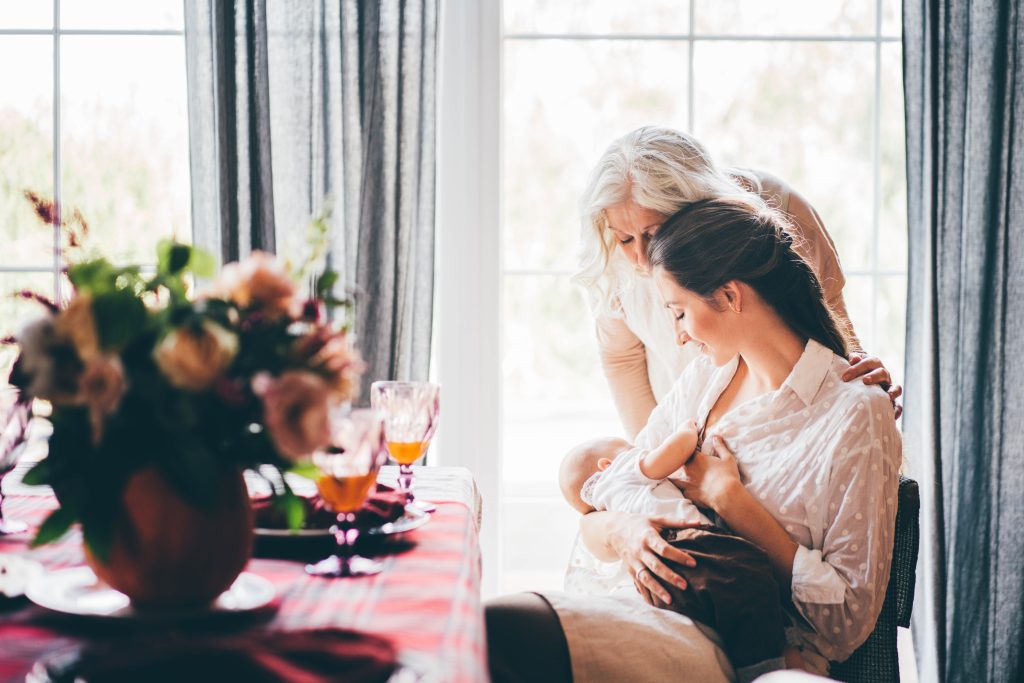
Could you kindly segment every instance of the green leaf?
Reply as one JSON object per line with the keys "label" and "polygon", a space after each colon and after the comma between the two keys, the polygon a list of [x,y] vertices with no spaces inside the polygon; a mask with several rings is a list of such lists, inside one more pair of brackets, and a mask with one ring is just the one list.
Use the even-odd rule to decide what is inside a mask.
{"label": "green leaf", "polygon": [[214,256],[205,250],[190,245],[173,242],[172,240],[163,240],[157,245],[158,261],[157,268],[158,276],[166,276],[161,279],[166,280],[167,276],[179,277],[186,271],[190,271],[201,277],[211,277],[216,271],[216,260]]}
{"label": "green leaf", "polygon": [[50,464],[47,459],[43,459],[34,466],[23,476],[22,483],[28,485],[32,486],[49,485],[52,474]]}
{"label": "green leaf", "polygon": [[114,290],[118,271],[105,259],[100,258],[72,265],[68,270],[68,276],[72,283],[79,292],[94,294],[100,294]]}
{"label": "green leaf", "polygon": [[70,527],[76,520],[76,516],[68,508],[62,507],[53,511],[42,523],[35,537],[31,542],[30,547],[38,547],[56,541],[66,533]]}
{"label": "green leaf", "polygon": [[287,521],[289,530],[296,530],[301,529],[305,520],[305,509],[302,501],[292,490],[282,476],[281,482],[284,490],[278,500],[278,504],[283,507]]}
{"label": "green leaf", "polygon": [[119,351],[145,329],[147,312],[144,303],[129,290],[115,290],[93,297],[92,310],[95,320],[101,348],[106,351]]}
{"label": "green leaf", "polygon": [[84,541],[95,558],[101,562],[106,563],[108,559],[113,536],[114,519],[109,515],[104,515],[97,519],[83,520],[82,528]]}
{"label": "green leaf", "polygon": [[194,274],[199,277],[213,277],[216,272],[217,265],[217,261],[213,254],[207,251],[197,247],[192,247],[191,256],[189,267]]}
{"label": "green leaf", "polygon": [[301,463],[294,465],[288,469],[288,472],[315,481],[321,476],[320,470],[314,463]]}
{"label": "green leaf", "polygon": [[331,295],[336,284],[339,278],[339,274],[335,271],[331,270],[325,270],[316,280],[315,294],[318,298],[322,299]]}
{"label": "green leaf", "polygon": [[183,271],[188,264],[191,257],[191,247],[189,246],[165,239],[160,241],[157,248],[157,271],[159,275],[172,276],[177,275]]}

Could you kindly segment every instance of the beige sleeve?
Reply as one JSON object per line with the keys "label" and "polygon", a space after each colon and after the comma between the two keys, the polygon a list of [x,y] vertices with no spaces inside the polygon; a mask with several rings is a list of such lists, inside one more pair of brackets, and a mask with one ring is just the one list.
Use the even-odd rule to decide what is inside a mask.
{"label": "beige sleeve", "polygon": [[645,345],[629,328],[624,320],[610,316],[600,316],[596,322],[596,332],[601,363],[628,440],[632,441],[643,428],[657,403],[651,388],[647,368]]}
{"label": "beige sleeve", "polygon": [[842,292],[845,281],[834,242],[828,233],[819,215],[804,197],[790,187],[789,192],[790,196],[788,205],[785,209],[791,220],[798,239],[795,245],[797,252],[808,261],[821,283],[826,300],[841,324],[846,328],[854,350],[862,350],[861,345],[848,314]]}

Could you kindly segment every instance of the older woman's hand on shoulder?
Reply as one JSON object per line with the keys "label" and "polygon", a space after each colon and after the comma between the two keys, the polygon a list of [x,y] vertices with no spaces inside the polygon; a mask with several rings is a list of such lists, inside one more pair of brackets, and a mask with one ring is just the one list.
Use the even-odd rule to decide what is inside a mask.
{"label": "older woman's hand on shoulder", "polygon": [[897,401],[903,392],[902,386],[893,384],[891,375],[879,358],[862,352],[852,352],[848,358],[851,367],[843,373],[842,379],[847,382],[863,377],[863,383],[870,385],[877,384],[887,392],[895,412],[895,419],[899,419],[902,413],[902,405]]}

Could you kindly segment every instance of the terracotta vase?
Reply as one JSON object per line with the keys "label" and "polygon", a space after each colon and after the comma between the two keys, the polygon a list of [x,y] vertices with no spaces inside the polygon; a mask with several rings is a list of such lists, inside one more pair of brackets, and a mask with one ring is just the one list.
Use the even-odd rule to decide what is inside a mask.
{"label": "terracotta vase", "polygon": [[217,504],[210,510],[193,507],[178,496],[154,467],[138,471],[129,478],[122,497],[124,513],[116,525],[107,562],[103,564],[86,549],[86,560],[97,576],[112,587],[127,595],[135,606],[151,608],[203,605],[211,602],[230,586],[245,566],[252,552],[253,518],[247,490],[241,472],[233,471],[221,476]]}

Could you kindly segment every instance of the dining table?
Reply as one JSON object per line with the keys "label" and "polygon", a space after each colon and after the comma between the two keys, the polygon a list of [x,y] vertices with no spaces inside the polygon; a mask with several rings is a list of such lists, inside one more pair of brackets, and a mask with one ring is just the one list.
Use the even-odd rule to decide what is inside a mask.
{"label": "dining table", "polygon": [[[384,637],[395,646],[399,661],[414,681],[488,681],[481,585],[480,529],[481,501],[470,471],[462,467],[432,466],[415,468],[416,497],[437,504],[427,523],[402,535],[378,557],[386,566],[378,575],[330,579],[307,575],[304,569],[307,558],[287,553],[288,538],[275,538],[276,547],[262,547],[259,538],[245,571],[270,581],[276,595],[269,614],[257,619],[230,624],[229,628],[288,632],[325,628],[348,629]],[[98,619],[90,623],[87,617],[62,614],[40,606],[24,597],[6,598],[0,593],[0,681],[25,681],[37,662],[55,652],[99,642],[116,644],[131,633],[114,619]],[[19,480],[26,468],[23,464],[4,480],[3,515],[28,522],[29,531],[0,537],[0,555],[19,555],[36,561],[48,572],[84,564],[81,533],[75,528],[57,542],[35,548],[29,547],[36,528],[58,504],[50,488],[27,486]],[[380,470],[378,482],[394,485],[398,467],[386,466]],[[199,632],[215,637],[219,630],[213,624]]]}

